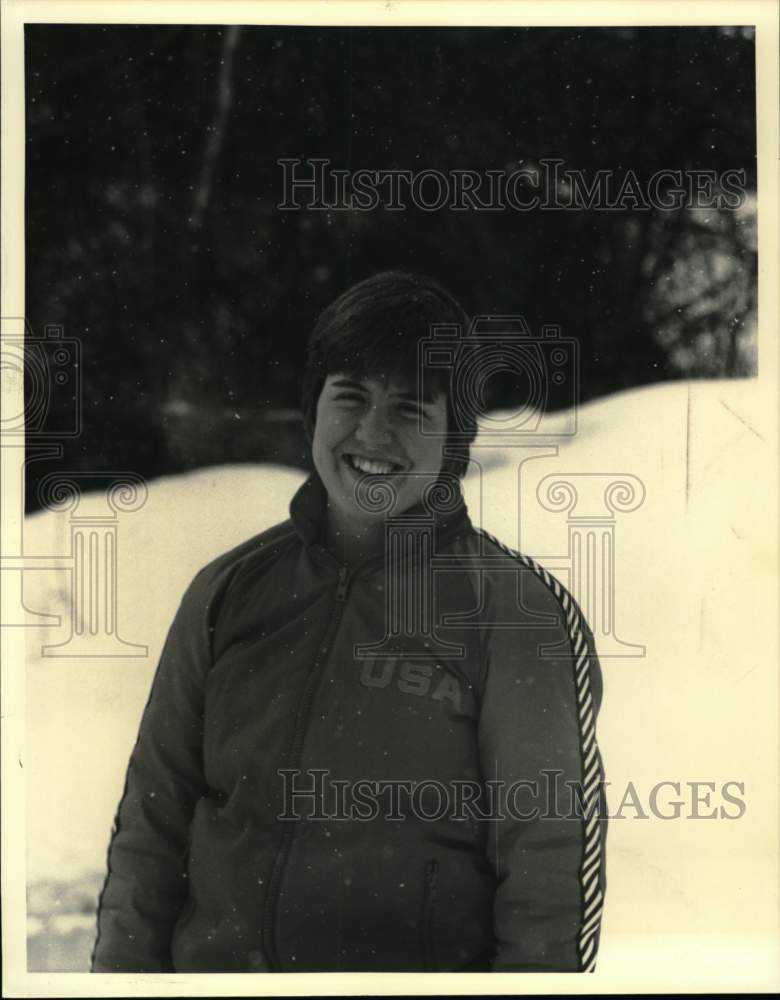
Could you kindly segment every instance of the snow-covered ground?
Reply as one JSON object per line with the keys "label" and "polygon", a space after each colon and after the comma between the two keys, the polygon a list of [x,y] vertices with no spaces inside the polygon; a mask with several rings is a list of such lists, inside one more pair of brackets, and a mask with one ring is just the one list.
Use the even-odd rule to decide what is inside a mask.
{"label": "snow-covered ground", "polygon": [[[635,476],[639,507],[614,514],[615,564],[614,628],[592,620],[605,653],[636,652],[615,642],[645,647],[645,655],[603,655],[605,698],[598,729],[613,814],[627,793],[633,799],[611,823],[608,846],[608,888],[599,965],[600,972],[649,969],[661,961],[671,983],[678,972],[690,989],[692,968],[700,968],[703,983],[741,978],[745,986],[776,980],[778,973],[778,718],[775,431],[777,402],[755,380],[669,384],[620,394],[582,407],[577,435],[535,439],[558,445],[558,455],[518,448],[482,434],[473,453],[484,473],[466,478],[465,491],[473,521],[551,567],[587,605],[586,584],[567,579],[568,513],[543,509],[536,490],[549,475],[575,483],[581,499],[572,516],[599,513],[587,497],[610,480]],[[118,517],[119,630],[124,641],[148,645],[148,656],[128,659],[42,657],[40,647],[68,637],[66,572],[26,572],[24,595],[28,608],[64,615],[60,628],[29,628],[26,755],[30,969],[85,969],[91,942],[94,900],[126,764],[161,644],[182,592],[196,570],[214,556],[285,517],[289,498],[304,476],[278,467],[227,466],[154,481],[142,509]],[[29,518],[24,531],[26,554],[68,554],[68,514],[47,512]],[[699,814],[741,811],[724,797],[724,784],[744,804],[739,818],[691,818],[697,793]],[[678,783],[658,789],[657,811],[674,816],[673,800],[684,802],[678,819],[653,815],[651,797],[660,782]],[[567,414],[550,417],[544,428],[553,436],[566,426]]]}

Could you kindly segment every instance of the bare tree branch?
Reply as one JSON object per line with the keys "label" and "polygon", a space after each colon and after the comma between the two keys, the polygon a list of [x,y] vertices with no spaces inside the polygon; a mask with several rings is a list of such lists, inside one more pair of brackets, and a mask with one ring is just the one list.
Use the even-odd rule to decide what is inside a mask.
{"label": "bare tree branch", "polygon": [[242,30],[240,26],[233,25],[228,27],[224,35],[217,86],[217,106],[214,121],[208,134],[201,163],[201,169],[194,195],[192,213],[188,221],[191,230],[196,231],[201,227],[202,221],[210,199],[216,165],[223,145],[228,116],[231,108],[233,93],[233,63]]}

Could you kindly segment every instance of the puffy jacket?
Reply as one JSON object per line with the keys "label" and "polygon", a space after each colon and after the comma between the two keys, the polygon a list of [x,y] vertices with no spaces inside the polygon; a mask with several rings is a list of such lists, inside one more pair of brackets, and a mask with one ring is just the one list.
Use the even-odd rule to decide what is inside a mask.
{"label": "puffy jacket", "polygon": [[605,884],[606,812],[594,721],[601,701],[601,674],[589,630],[570,594],[541,567],[472,526],[462,501],[425,524],[431,542],[347,570],[318,541],[325,489],[313,475],[294,496],[288,519],[205,566],[188,588],[167,638],[133,750],[108,852],[108,873],[100,899],[92,971],[591,971],[595,965]]}

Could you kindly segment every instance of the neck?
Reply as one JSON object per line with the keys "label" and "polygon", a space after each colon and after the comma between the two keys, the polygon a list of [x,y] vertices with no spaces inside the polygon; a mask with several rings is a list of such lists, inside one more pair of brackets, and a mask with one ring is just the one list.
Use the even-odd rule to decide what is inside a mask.
{"label": "neck", "polygon": [[377,519],[376,523],[372,521],[366,522],[345,517],[328,504],[324,524],[324,545],[343,564],[354,565],[369,557],[381,555],[384,544],[384,519]]}

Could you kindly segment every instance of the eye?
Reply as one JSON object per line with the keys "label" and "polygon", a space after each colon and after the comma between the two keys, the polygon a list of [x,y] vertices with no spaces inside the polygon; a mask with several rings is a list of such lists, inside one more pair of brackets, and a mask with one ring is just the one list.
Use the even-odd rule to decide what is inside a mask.
{"label": "eye", "polygon": [[363,396],[356,392],[343,391],[334,396],[334,400],[337,401],[346,402],[352,404],[359,404],[363,402]]}
{"label": "eye", "polygon": [[419,404],[412,402],[404,402],[399,405],[399,411],[405,418],[416,419],[426,416],[424,409]]}

